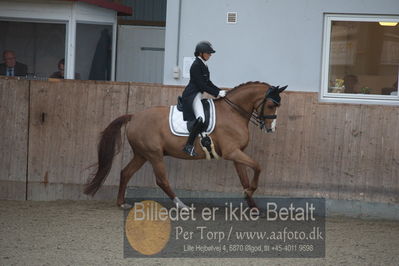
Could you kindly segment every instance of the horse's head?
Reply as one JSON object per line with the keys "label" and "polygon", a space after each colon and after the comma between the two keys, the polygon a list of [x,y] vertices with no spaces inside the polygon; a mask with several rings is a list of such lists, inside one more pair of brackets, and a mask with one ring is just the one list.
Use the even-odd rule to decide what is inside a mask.
{"label": "horse's head", "polygon": [[284,91],[288,86],[281,87],[271,86],[265,82],[248,82],[240,85],[234,88],[222,99],[242,116],[257,125],[266,132],[274,132],[277,117],[276,113],[277,109],[280,105],[281,100],[280,93]]}
{"label": "horse's head", "polygon": [[258,115],[257,119],[260,124],[260,128],[266,130],[264,131],[270,133],[275,131],[276,122],[277,116],[277,109],[280,105],[281,101],[280,93],[285,90],[287,86],[280,88],[279,86],[275,87],[276,86],[271,86],[266,93],[262,101],[257,105],[256,110]]}

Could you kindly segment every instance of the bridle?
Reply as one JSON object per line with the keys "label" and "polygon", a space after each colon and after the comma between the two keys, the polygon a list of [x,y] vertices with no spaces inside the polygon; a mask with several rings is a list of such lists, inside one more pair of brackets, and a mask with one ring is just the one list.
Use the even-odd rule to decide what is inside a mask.
{"label": "bridle", "polygon": [[[263,115],[266,102],[269,98],[271,100],[278,106],[281,104],[275,100],[271,97],[270,96],[271,90],[272,92],[272,87],[270,87],[266,93],[264,99],[254,108],[255,112],[253,111],[249,113],[250,112],[248,112],[238,105],[234,103],[229,99],[227,97],[221,98],[229,105],[240,114],[247,119],[252,123],[257,126],[259,126],[262,130],[265,126],[265,119],[276,119],[278,115]],[[258,111],[258,110],[260,106],[260,111]]]}

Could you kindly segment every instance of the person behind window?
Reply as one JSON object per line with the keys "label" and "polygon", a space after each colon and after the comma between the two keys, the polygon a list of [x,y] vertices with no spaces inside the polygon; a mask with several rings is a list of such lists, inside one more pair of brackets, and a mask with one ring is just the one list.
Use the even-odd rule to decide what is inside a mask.
{"label": "person behind window", "polygon": [[344,93],[357,93],[355,89],[356,84],[357,86],[358,80],[357,76],[353,75],[346,75],[344,78]]}
{"label": "person behind window", "polygon": [[[58,63],[58,71],[53,73],[50,77],[51,78],[64,79],[64,77],[65,71],[64,73],[65,65],[65,59],[61,59]],[[75,79],[80,79],[80,75],[79,73],[75,73]]]}
{"label": "person behind window", "polygon": [[65,59],[61,59],[58,63],[58,71],[55,72],[49,77],[52,78],[64,79],[64,73],[65,63]]}
{"label": "person behind window", "polygon": [[27,69],[28,71],[27,65],[24,64],[16,61],[16,55],[14,51],[10,50],[5,50],[3,53],[3,57],[4,63],[0,64],[0,75],[11,76],[25,76],[27,73]]}

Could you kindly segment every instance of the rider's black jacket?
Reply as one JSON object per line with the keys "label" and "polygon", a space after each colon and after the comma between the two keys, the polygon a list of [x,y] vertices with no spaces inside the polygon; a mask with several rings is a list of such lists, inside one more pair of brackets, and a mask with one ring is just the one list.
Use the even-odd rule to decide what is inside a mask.
{"label": "rider's black jacket", "polygon": [[211,82],[210,77],[210,73],[208,68],[201,59],[197,57],[191,66],[190,71],[190,81],[183,92],[182,98],[183,108],[183,117],[185,121],[190,121],[196,119],[194,113],[192,105],[194,99],[198,92],[206,92],[216,97],[218,96],[220,89]]}

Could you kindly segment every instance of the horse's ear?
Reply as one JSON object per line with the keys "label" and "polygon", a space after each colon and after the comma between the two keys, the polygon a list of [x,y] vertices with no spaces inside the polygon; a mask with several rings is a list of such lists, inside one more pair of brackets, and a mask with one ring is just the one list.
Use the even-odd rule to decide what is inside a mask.
{"label": "horse's ear", "polygon": [[271,88],[270,88],[272,92],[276,91],[277,93],[279,90],[279,86],[271,86]]}
{"label": "horse's ear", "polygon": [[279,92],[280,93],[284,91],[288,86],[289,85],[287,85],[283,87],[278,90]]}

